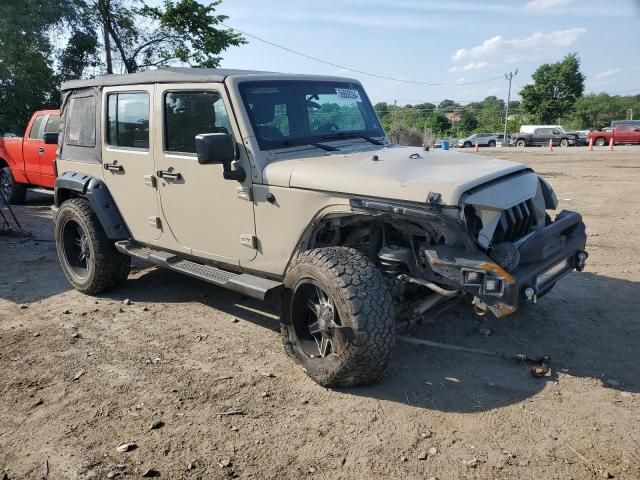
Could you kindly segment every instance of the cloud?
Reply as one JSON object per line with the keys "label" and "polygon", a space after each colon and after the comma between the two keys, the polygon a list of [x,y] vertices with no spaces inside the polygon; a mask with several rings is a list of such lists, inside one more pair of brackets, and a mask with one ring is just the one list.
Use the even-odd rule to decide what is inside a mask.
{"label": "cloud", "polygon": [[492,65],[485,61],[480,62],[471,62],[461,67],[457,66],[452,67],[448,70],[450,74],[451,73],[467,71],[480,70]]}
{"label": "cloud", "polygon": [[612,76],[617,74],[621,72],[623,70],[620,68],[613,68],[597,73],[594,78],[600,79]]}
{"label": "cloud", "polygon": [[501,36],[495,36],[485,41],[480,45],[470,48],[465,48],[457,50],[452,58],[456,61],[489,57],[507,62],[531,58],[535,54],[547,54],[553,51],[554,48],[560,48],[569,46],[576,42],[586,32],[586,28],[571,28],[573,29],[561,30],[547,33],[537,32],[525,38],[519,39],[506,39]]}
{"label": "cloud", "polygon": [[546,10],[554,8],[563,7],[568,5],[572,3],[572,0],[530,0],[525,6],[526,9],[531,10]]}

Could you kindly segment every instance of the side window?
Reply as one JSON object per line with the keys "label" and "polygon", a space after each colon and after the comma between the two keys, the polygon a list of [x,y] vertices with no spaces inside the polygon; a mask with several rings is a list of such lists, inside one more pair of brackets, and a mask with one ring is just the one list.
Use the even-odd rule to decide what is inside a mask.
{"label": "side window", "polygon": [[76,97],[71,99],[69,103],[69,109],[67,116],[65,140],[67,144],[75,146],[95,147],[96,139],[95,123],[96,117],[96,108],[95,97],[91,96],[85,97]]}
{"label": "side window", "polygon": [[31,130],[29,133],[29,138],[32,139],[41,139],[44,137],[43,136],[40,132],[42,123],[45,118],[44,114],[37,117],[36,118],[34,122],[33,122]]}
{"label": "side window", "polygon": [[117,147],[149,149],[149,123],[150,107],[149,94],[145,92],[137,92],[135,93],[113,93],[108,95],[107,102],[107,141],[108,145]]}
{"label": "side window", "polygon": [[60,117],[57,115],[50,115],[45,127],[44,133],[58,133],[60,128]]}
{"label": "side window", "polygon": [[222,98],[217,92],[209,91],[178,91],[174,92],[167,92],[164,96],[164,130],[165,143],[164,148],[166,152],[195,153],[195,138],[197,134],[214,133],[231,133],[229,117]]}

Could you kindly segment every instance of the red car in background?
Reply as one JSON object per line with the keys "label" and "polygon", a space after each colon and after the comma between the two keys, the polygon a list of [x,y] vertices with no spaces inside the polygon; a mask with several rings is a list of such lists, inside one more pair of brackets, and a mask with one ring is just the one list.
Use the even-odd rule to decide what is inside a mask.
{"label": "red car in background", "polygon": [[57,142],[45,144],[45,133],[52,140],[57,136],[60,126],[60,110],[42,110],[34,113],[27,127],[24,137],[0,137],[0,190],[7,200],[13,203],[21,203],[25,200],[27,189],[33,187],[42,187],[48,189],[53,189],[56,177],[54,168],[57,146]]}
{"label": "red car in background", "polygon": [[619,124],[612,129],[608,129],[605,131],[594,131],[589,133],[589,139],[593,141],[593,145],[600,146],[608,145],[613,137],[613,144],[623,144],[636,143],[640,144],[640,126],[632,124]]}

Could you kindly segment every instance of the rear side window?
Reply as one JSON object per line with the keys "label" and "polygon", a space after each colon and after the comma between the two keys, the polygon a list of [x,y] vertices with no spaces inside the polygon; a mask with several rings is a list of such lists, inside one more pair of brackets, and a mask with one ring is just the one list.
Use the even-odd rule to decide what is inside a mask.
{"label": "rear side window", "polygon": [[95,97],[91,96],[85,97],[76,97],[71,99],[69,103],[69,109],[67,115],[66,129],[65,140],[67,144],[75,146],[91,147],[95,147],[96,139],[95,123],[96,117],[96,106]]}
{"label": "rear side window", "polygon": [[50,115],[45,127],[44,133],[58,133],[60,128],[60,117],[56,115]]}
{"label": "rear side window", "polygon": [[148,93],[144,92],[137,92],[135,93],[116,93],[108,95],[107,114],[107,143],[111,146],[130,148],[149,149],[149,124],[150,106]]}
{"label": "rear side window", "polygon": [[42,139],[44,136],[40,133],[41,129],[42,123],[45,117],[46,116],[42,115],[37,117],[36,118],[33,123],[29,136],[30,139]]}
{"label": "rear side window", "polygon": [[231,133],[229,117],[221,97],[218,93],[210,91],[177,91],[166,93],[164,99],[165,135],[165,151],[169,152],[190,153],[195,153],[195,136],[199,134],[212,133]]}

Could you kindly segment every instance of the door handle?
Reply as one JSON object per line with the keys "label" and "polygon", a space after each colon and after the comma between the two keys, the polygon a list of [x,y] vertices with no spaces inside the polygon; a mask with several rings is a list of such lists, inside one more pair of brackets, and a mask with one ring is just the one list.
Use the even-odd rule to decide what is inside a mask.
{"label": "door handle", "polygon": [[115,163],[111,164],[107,163],[104,164],[104,169],[109,171],[118,172],[124,172],[124,169],[122,165],[118,165]]}
{"label": "door handle", "polygon": [[165,170],[159,170],[161,171],[157,171],[157,176],[158,178],[162,178],[168,180],[174,181],[182,179],[182,175],[181,174],[177,172],[173,172]]}
{"label": "door handle", "polygon": [[39,147],[38,149],[38,153],[41,155],[45,153],[45,148],[43,147]]}

